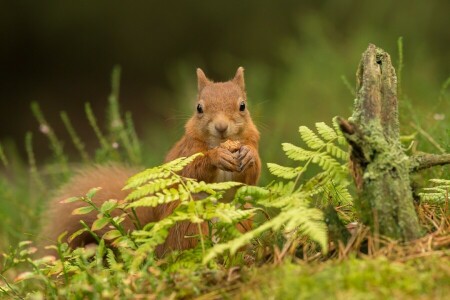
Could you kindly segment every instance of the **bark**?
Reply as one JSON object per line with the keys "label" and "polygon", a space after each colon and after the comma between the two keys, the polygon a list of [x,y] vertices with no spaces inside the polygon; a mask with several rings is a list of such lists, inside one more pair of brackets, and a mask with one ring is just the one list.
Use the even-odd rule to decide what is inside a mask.
{"label": "bark", "polygon": [[411,157],[411,169],[410,167],[411,172],[414,172],[436,166],[440,166],[448,164],[450,164],[450,154],[443,154],[439,155],[435,154],[421,153],[422,154],[418,154]]}
{"label": "bark", "polygon": [[398,106],[396,93],[397,89],[397,78],[388,53],[372,44],[363,54],[357,73],[357,96],[352,117],[348,120],[340,119],[340,126],[351,147],[351,158],[352,171],[358,193],[356,207],[363,222],[368,225],[377,233],[397,240],[411,240],[419,237],[422,233],[414,206],[409,177],[411,166],[410,158],[404,153],[399,138]]}

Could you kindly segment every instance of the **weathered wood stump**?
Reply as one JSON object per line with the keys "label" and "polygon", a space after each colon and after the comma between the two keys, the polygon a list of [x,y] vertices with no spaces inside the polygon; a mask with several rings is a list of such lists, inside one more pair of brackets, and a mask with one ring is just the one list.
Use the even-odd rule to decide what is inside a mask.
{"label": "weathered wood stump", "polygon": [[408,157],[405,153],[399,139],[399,128],[397,94],[397,78],[388,53],[381,49],[371,44],[363,54],[357,72],[357,95],[355,102],[353,114],[348,121],[342,118],[339,119],[340,127],[351,147],[351,167],[358,194],[357,200],[355,204],[362,222],[371,227],[375,233],[399,240],[410,240],[420,237],[422,232],[414,206],[409,173],[436,165],[450,163],[450,155],[443,155],[423,154],[419,156]]}

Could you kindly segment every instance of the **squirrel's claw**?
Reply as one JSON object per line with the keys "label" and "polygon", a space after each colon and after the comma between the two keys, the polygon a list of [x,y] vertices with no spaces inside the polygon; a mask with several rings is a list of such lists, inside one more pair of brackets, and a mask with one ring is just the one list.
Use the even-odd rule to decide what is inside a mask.
{"label": "squirrel's claw", "polygon": [[216,165],[219,169],[230,172],[238,172],[239,170],[239,161],[235,155],[226,149],[219,147],[216,149],[217,153],[217,157],[218,157]]}
{"label": "squirrel's claw", "polygon": [[246,146],[242,146],[240,149],[239,153],[240,167],[239,165],[240,172],[244,171],[255,162],[254,156],[255,156],[250,147]]}

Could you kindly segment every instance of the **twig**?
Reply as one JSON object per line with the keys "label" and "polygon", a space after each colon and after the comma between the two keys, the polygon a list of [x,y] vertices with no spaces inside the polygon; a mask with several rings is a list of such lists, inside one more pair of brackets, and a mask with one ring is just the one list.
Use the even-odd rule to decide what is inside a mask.
{"label": "twig", "polygon": [[450,164],[450,154],[433,154],[423,153],[421,154],[415,155],[411,157],[411,162],[410,172],[415,172],[435,166],[442,165]]}

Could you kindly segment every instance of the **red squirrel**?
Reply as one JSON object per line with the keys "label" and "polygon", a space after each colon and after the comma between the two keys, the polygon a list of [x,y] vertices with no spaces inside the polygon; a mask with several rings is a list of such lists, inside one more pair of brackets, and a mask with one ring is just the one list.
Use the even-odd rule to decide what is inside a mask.
{"label": "red squirrel", "polygon": [[[207,182],[236,181],[255,186],[260,175],[261,163],[258,152],[259,133],[251,118],[247,105],[244,77],[244,70],[241,66],[232,80],[225,82],[213,82],[207,78],[201,69],[197,69],[198,87],[198,94],[194,115],[186,122],[184,136],[174,145],[165,158],[166,163],[179,157],[187,157],[199,152],[205,154],[197,158],[179,173],[183,176]],[[92,199],[98,205],[109,199],[123,200],[129,192],[122,190],[127,179],[135,174],[137,170],[120,166],[98,166],[83,171],[74,176],[58,193],[50,203],[50,208],[45,219],[48,223],[44,225],[42,238],[54,242],[61,233],[67,231],[69,236],[81,228],[80,220],[84,220],[90,227],[96,218],[96,212],[81,216],[70,214],[75,208],[85,206],[84,202],[60,203],[64,199],[75,196],[82,196],[93,187],[103,187]],[[181,250],[193,247],[197,244],[197,238],[191,236],[198,235],[198,226],[188,222],[180,222],[171,229],[165,243],[157,248],[156,254],[160,257],[172,250]],[[158,221],[169,215],[178,204],[174,203],[160,205],[154,208],[140,208],[136,211],[141,224]],[[94,242],[93,237],[89,233],[85,233],[71,241],[69,245],[75,247]],[[246,231],[251,228],[251,219],[238,225],[239,230]],[[126,230],[134,230],[134,225],[130,219],[125,219],[122,224]],[[207,224],[202,224],[202,233],[207,232]],[[99,236],[109,229],[105,228],[97,232]]]}

